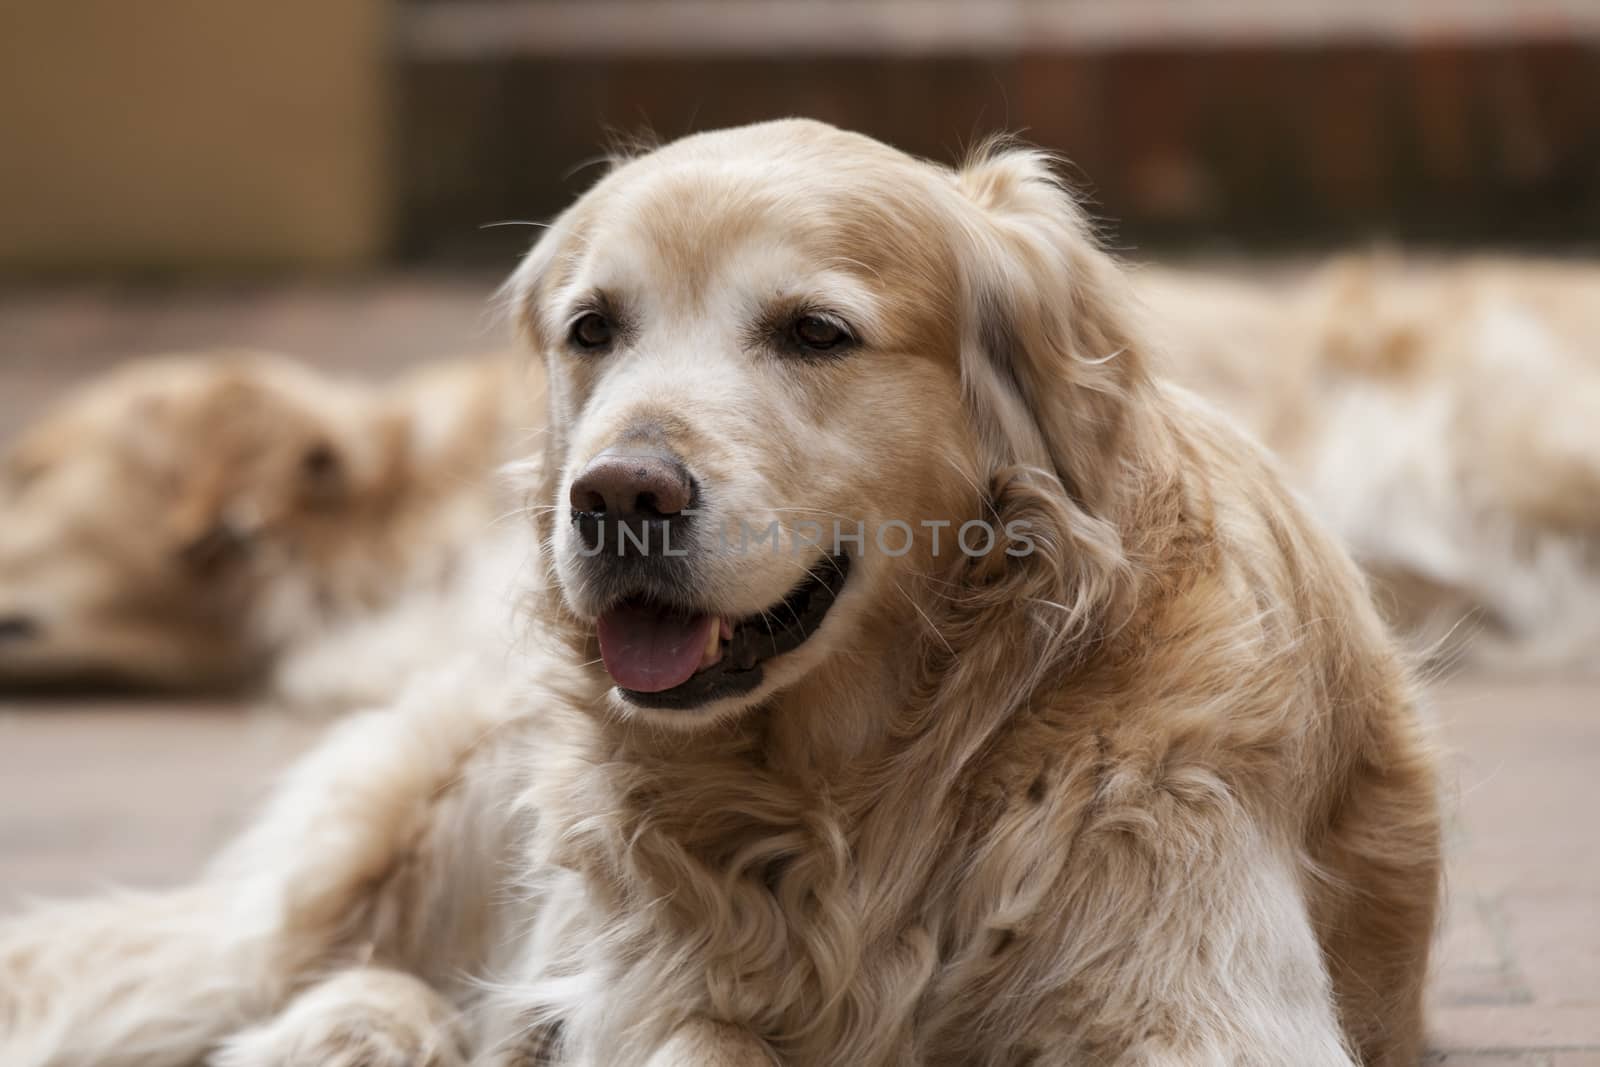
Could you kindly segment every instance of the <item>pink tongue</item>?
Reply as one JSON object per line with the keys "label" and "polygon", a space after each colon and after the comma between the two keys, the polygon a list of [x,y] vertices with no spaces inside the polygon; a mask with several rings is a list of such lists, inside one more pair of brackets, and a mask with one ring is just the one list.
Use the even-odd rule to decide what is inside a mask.
{"label": "pink tongue", "polygon": [[656,692],[673,688],[692,677],[700,663],[711,631],[718,623],[716,616],[704,615],[691,618],[634,606],[622,606],[603,613],[598,620],[598,635],[604,667],[619,687],[640,692]]}

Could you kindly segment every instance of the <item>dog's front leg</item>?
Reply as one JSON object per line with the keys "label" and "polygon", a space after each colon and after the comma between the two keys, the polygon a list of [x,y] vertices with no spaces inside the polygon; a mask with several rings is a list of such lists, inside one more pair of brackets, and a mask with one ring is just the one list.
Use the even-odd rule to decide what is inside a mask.
{"label": "dog's front leg", "polygon": [[[1123,1049],[1111,1062],[1116,1067],[1349,1067],[1357,1063],[1339,1024],[1330,983],[1290,855],[1248,827],[1242,832],[1220,829],[1209,837],[1212,858],[1180,867],[1163,863],[1147,869],[1145,884],[1162,887],[1140,907],[1126,909],[1102,933],[1123,948],[1111,969],[1098,977],[1110,991],[1089,1030],[1098,1034],[1119,1034]],[[1138,880],[1137,851],[1123,847],[1118,858],[1124,881],[1103,886],[1106,893],[1125,900],[1126,884]],[[1057,1063],[1078,1064],[1077,1054],[1067,1053]]]}
{"label": "dog's front leg", "polygon": [[440,994],[412,975],[378,967],[356,967],[338,973],[298,995],[276,1018],[231,1037],[209,1061],[209,1067],[296,1067],[315,1064],[321,1067],[463,1067],[467,1056],[455,1009]]}
{"label": "dog's front leg", "polygon": [[646,1067],[776,1067],[778,1060],[767,1046],[748,1030],[732,1024],[712,1021],[703,1017],[695,1017],[680,1026],[662,1046],[647,1061]]}
{"label": "dog's front leg", "polygon": [[17,1067],[189,1067],[234,1034],[266,1024],[321,977],[376,957],[441,985],[445,976],[468,972],[493,933],[486,916],[509,827],[495,769],[499,729],[516,716],[511,705],[462,679],[441,678],[394,708],[345,721],[291,772],[265,814],[195,886],[167,894],[114,896],[47,907],[0,922],[0,1065]]}
{"label": "dog's front leg", "polygon": [[130,894],[45,907],[0,923],[0,1062],[11,1067],[185,1067],[203,1057],[219,1036],[269,1006],[274,994],[255,940],[230,936],[221,899],[212,886],[200,886],[169,893]]}

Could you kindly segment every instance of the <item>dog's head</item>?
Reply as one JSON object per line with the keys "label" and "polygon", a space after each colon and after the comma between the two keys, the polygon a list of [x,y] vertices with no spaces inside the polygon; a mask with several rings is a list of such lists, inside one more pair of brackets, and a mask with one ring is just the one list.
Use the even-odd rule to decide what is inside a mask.
{"label": "dog's head", "polygon": [[92,383],[29,428],[0,461],[0,685],[109,681],[169,686],[229,682],[262,665],[263,656],[331,593],[330,576],[345,548],[364,539],[363,521],[381,513],[393,487],[393,449],[369,414],[366,396],[285,361],[264,357],[160,360],[128,366]]}
{"label": "dog's head", "polygon": [[[808,121],[785,121],[691,137],[620,165],[556,222],[508,283],[507,293],[528,336],[548,362],[552,417],[541,520],[559,602],[549,607],[600,655],[615,712],[673,724],[708,722],[759,704],[824,667],[908,643],[935,605],[971,585],[1075,551],[1098,567],[1116,566],[1115,530],[1102,518],[1116,496],[1128,394],[1143,381],[1134,346],[1122,328],[1120,273],[1091,241],[1081,214],[1038,152],[994,148],[958,172],[924,163],[867,138]],[[1047,529],[1014,522],[999,498],[1016,479],[1032,479],[1060,503]]]}

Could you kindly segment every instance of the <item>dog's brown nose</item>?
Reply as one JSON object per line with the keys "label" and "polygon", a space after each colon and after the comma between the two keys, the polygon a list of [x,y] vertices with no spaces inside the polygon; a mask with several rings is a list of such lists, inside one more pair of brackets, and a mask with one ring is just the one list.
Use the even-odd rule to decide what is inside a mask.
{"label": "dog's brown nose", "polygon": [[693,479],[682,463],[674,456],[663,451],[638,449],[625,451],[609,450],[592,459],[574,480],[569,493],[573,523],[586,554],[608,551],[617,556],[670,554],[671,537],[683,532],[695,494]]}
{"label": "dog's brown nose", "polygon": [[690,506],[693,486],[688,472],[676,458],[667,453],[652,451],[606,452],[594,457],[572,482],[569,499],[573,512],[605,516],[614,520],[637,517],[650,519],[676,516]]}

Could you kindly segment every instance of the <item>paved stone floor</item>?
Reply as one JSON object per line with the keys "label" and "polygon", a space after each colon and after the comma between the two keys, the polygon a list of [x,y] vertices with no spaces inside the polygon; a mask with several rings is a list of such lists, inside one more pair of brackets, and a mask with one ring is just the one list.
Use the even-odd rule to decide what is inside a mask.
{"label": "paved stone floor", "polygon": [[[1434,704],[1449,755],[1451,807],[1449,917],[1442,932],[1433,989],[1434,1062],[1462,1067],[1600,1067],[1600,682],[1460,677],[1434,687]],[[316,727],[227,703],[61,701],[21,703],[0,698],[0,912],[32,894],[71,894],[114,883],[167,885],[196,873],[207,855],[243,822],[279,768],[314,739]],[[482,310],[492,279],[401,279],[290,288],[242,285],[200,291],[102,285],[0,292],[0,438],[67,381],[128,355],[213,344],[248,344],[310,355],[323,364],[372,374],[432,357],[490,347],[502,338]]]}

